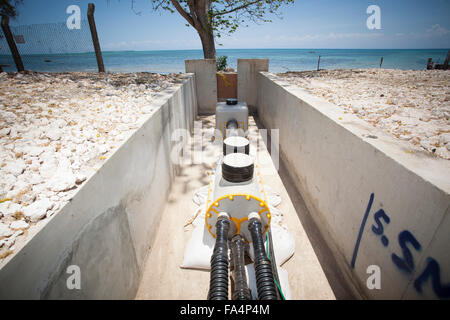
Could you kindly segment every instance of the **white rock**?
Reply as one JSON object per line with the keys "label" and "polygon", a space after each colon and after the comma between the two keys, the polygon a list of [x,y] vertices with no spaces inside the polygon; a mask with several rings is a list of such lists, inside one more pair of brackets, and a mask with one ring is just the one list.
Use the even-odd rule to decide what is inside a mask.
{"label": "white rock", "polygon": [[16,128],[14,127],[12,127],[11,130],[10,135],[9,133],[10,138],[14,138],[13,139],[18,137],[18,133]]}
{"label": "white rock", "polygon": [[439,143],[442,145],[449,145],[450,143],[450,133],[444,133],[440,135],[439,136]]}
{"label": "white rock", "polygon": [[44,152],[45,148],[41,147],[33,146],[28,146],[24,148],[24,153],[25,153],[30,156],[38,156],[42,154]]}
{"label": "white rock", "polygon": [[35,222],[39,220],[45,216],[48,210],[52,208],[55,205],[49,199],[45,198],[44,199],[35,201],[34,203],[24,208],[24,216],[32,222]]}
{"label": "white rock", "polygon": [[48,189],[53,190],[51,191],[57,192],[66,191],[73,188],[76,184],[76,178],[71,169],[66,167],[59,167],[55,174],[52,177],[47,183]]}
{"label": "white rock", "polygon": [[18,220],[13,222],[12,222],[9,227],[14,230],[25,229],[29,228],[29,224],[26,222],[22,220]]}
{"label": "white rock", "polygon": [[8,150],[12,151],[14,148],[14,144],[10,143],[9,144],[5,144],[3,147],[7,150]]}
{"label": "white rock", "polygon": [[31,164],[30,164],[28,168],[29,168],[30,171],[34,171],[35,172],[39,171],[40,165],[40,164],[39,160],[35,159],[33,159]]}
{"label": "white rock", "polygon": [[41,175],[44,179],[48,179],[54,175],[56,171],[58,166],[58,162],[54,156],[52,156],[44,159],[42,164],[40,165],[39,170],[39,171]]}
{"label": "white rock", "polygon": [[102,155],[103,154],[107,153],[109,151],[109,147],[105,145],[100,145],[98,149],[100,154]]}
{"label": "white rock", "polygon": [[11,128],[4,128],[0,130],[0,137],[3,137],[9,135],[11,131]]}
{"label": "white rock", "polygon": [[13,247],[11,246],[15,243],[15,239],[16,240],[14,236],[13,235],[11,236],[10,237],[3,240],[3,245],[8,248]]}
{"label": "white rock", "polygon": [[0,223],[0,238],[6,238],[12,236],[14,232],[5,224],[1,222]]}
{"label": "white rock", "polygon": [[66,126],[67,124],[67,122],[63,119],[59,119],[55,121],[55,125],[59,127],[57,128],[62,128]]}
{"label": "white rock", "polygon": [[41,118],[39,122],[40,125],[43,126],[47,126],[49,124],[49,120],[46,118]]}
{"label": "white rock", "polygon": [[6,238],[4,245],[5,243],[6,247],[12,247],[14,245],[17,238],[19,236],[23,234],[23,230],[19,230],[15,232],[7,239]]}
{"label": "white rock", "polygon": [[0,206],[0,212],[5,216],[10,216],[16,213],[16,212],[20,212],[22,211],[22,207],[20,204],[14,203],[10,201],[6,201],[8,202],[1,203]]}
{"label": "white rock", "polygon": [[76,175],[76,184],[80,184],[86,180],[87,179],[86,175],[82,174],[83,173],[79,173],[77,174]]}
{"label": "white rock", "polygon": [[8,203],[9,201],[1,203],[0,204],[0,216],[6,215],[6,213],[9,203]]}
{"label": "white rock", "polygon": [[35,194],[32,190],[32,185],[30,185],[29,188],[19,196],[16,197],[16,199],[20,201],[21,204],[29,204],[33,203],[36,199],[36,192]]}
{"label": "white rock", "polygon": [[53,128],[48,129],[46,133],[46,137],[53,141],[55,141],[60,140],[62,133],[62,132],[59,128],[55,127],[51,127]]}
{"label": "white rock", "polygon": [[436,149],[435,154],[444,159],[450,160],[450,151],[445,147],[440,147]]}
{"label": "white rock", "polygon": [[13,187],[17,180],[15,176],[11,174],[5,174],[4,176],[2,172],[2,176],[0,182],[0,188],[5,192],[6,192],[10,191],[12,187]]}
{"label": "white rock", "polygon": [[68,157],[72,156],[72,151],[68,149],[65,148],[60,151],[60,152],[63,156]]}
{"label": "white rock", "polygon": [[29,175],[28,180],[30,184],[35,185],[43,182],[43,180],[42,178],[39,174],[33,173]]}
{"label": "white rock", "polygon": [[17,117],[14,113],[7,111],[3,111],[2,114],[2,118],[7,122],[11,122],[11,123],[15,121],[17,118]]}
{"label": "white rock", "polygon": [[83,131],[83,137],[87,140],[94,140],[97,134],[98,133],[94,130],[88,128],[87,130],[86,127]]}
{"label": "white rock", "polygon": [[12,174],[17,177],[18,176],[23,173],[26,167],[26,166],[25,162],[21,159],[16,159],[16,160],[8,162],[7,163],[5,167],[2,169],[8,173]]}
{"label": "white rock", "polygon": [[10,191],[9,192],[8,191],[7,198],[15,198],[19,193],[26,192],[27,189],[30,189],[30,184],[22,178],[24,177],[22,176],[20,176],[20,180],[19,178],[14,185],[14,188]]}

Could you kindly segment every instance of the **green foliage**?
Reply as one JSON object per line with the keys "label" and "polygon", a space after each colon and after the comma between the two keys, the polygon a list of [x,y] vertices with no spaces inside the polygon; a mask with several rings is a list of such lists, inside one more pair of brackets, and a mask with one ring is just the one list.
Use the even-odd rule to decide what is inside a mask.
{"label": "green foliage", "polygon": [[226,69],[227,67],[227,56],[220,56],[216,58],[217,70],[218,71],[222,71]]}
{"label": "green foliage", "polygon": [[[281,18],[278,9],[283,5],[293,4],[295,0],[205,0],[208,5],[209,10],[205,13],[209,22],[208,29],[213,32],[215,37],[219,38],[224,34],[229,34],[233,33],[241,26],[248,26],[244,21],[251,21],[256,23],[273,21],[264,17],[267,15],[274,15]],[[174,2],[182,8],[188,16],[195,18],[203,14],[198,10],[196,1],[192,0],[153,0],[154,9],[160,9],[167,10],[173,13],[175,10]]]}
{"label": "green foliage", "polygon": [[5,15],[11,17],[13,17],[17,16],[17,6],[23,2],[23,0],[0,0],[0,15]]}

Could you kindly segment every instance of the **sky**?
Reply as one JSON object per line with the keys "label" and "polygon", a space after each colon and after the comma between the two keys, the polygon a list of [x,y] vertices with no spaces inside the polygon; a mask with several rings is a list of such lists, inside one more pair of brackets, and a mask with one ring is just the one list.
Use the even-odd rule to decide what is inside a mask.
{"label": "sky", "polygon": [[[267,16],[274,22],[257,24],[248,21],[249,27],[242,27],[234,34],[222,37],[216,44],[217,48],[229,49],[252,48],[303,48],[364,49],[395,49],[450,48],[450,0],[402,0],[372,1],[356,0],[296,0],[293,4],[282,7],[280,11],[283,19],[273,16]],[[10,22],[12,26],[60,22],[65,22],[69,16],[65,10],[71,5],[78,5],[85,20],[88,3],[92,2],[96,5],[95,18],[102,49],[106,51],[121,50],[168,50],[201,49],[201,43],[197,33],[192,27],[186,27],[186,21],[177,13],[153,11],[151,0],[137,0],[133,11],[130,0],[24,0],[18,10],[20,15]],[[368,15],[367,8],[374,4],[380,8],[380,29],[371,29],[367,28],[367,21],[373,14],[372,10]]]}

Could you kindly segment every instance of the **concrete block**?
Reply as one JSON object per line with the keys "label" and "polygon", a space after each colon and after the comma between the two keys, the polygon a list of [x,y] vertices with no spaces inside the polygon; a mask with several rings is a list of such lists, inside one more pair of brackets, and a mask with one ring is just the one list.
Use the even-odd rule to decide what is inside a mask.
{"label": "concrete block", "polygon": [[195,73],[196,90],[196,94],[198,106],[198,114],[207,115],[214,114],[217,101],[217,75],[216,77],[217,68],[215,59],[201,59],[197,60],[185,60],[185,68],[187,73]]}
{"label": "concrete block", "polygon": [[260,71],[268,71],[269,67],[269,59],[238,59],[237,65],[238,79],[238,100],[246,102],[249,107],[249,111],[254,111],[257,105],[258,93],[259,88],[257,82],[257,76]]}

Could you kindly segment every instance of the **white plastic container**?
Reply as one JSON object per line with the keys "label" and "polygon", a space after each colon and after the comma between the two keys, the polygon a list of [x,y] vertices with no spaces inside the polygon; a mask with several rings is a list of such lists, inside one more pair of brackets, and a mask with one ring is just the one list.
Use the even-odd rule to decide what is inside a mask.
{"label": "white plastic container", "polygon": [[248,129],[248,108],[246,102],[239,102],[235,99],[227,99],[227,102],[218,102],[216,108],[216,127],[221,133],[224,140],[226,137],[227,127],[228,125],[228,129],[238,129],[236,132],[241,136],[246,136]]}

